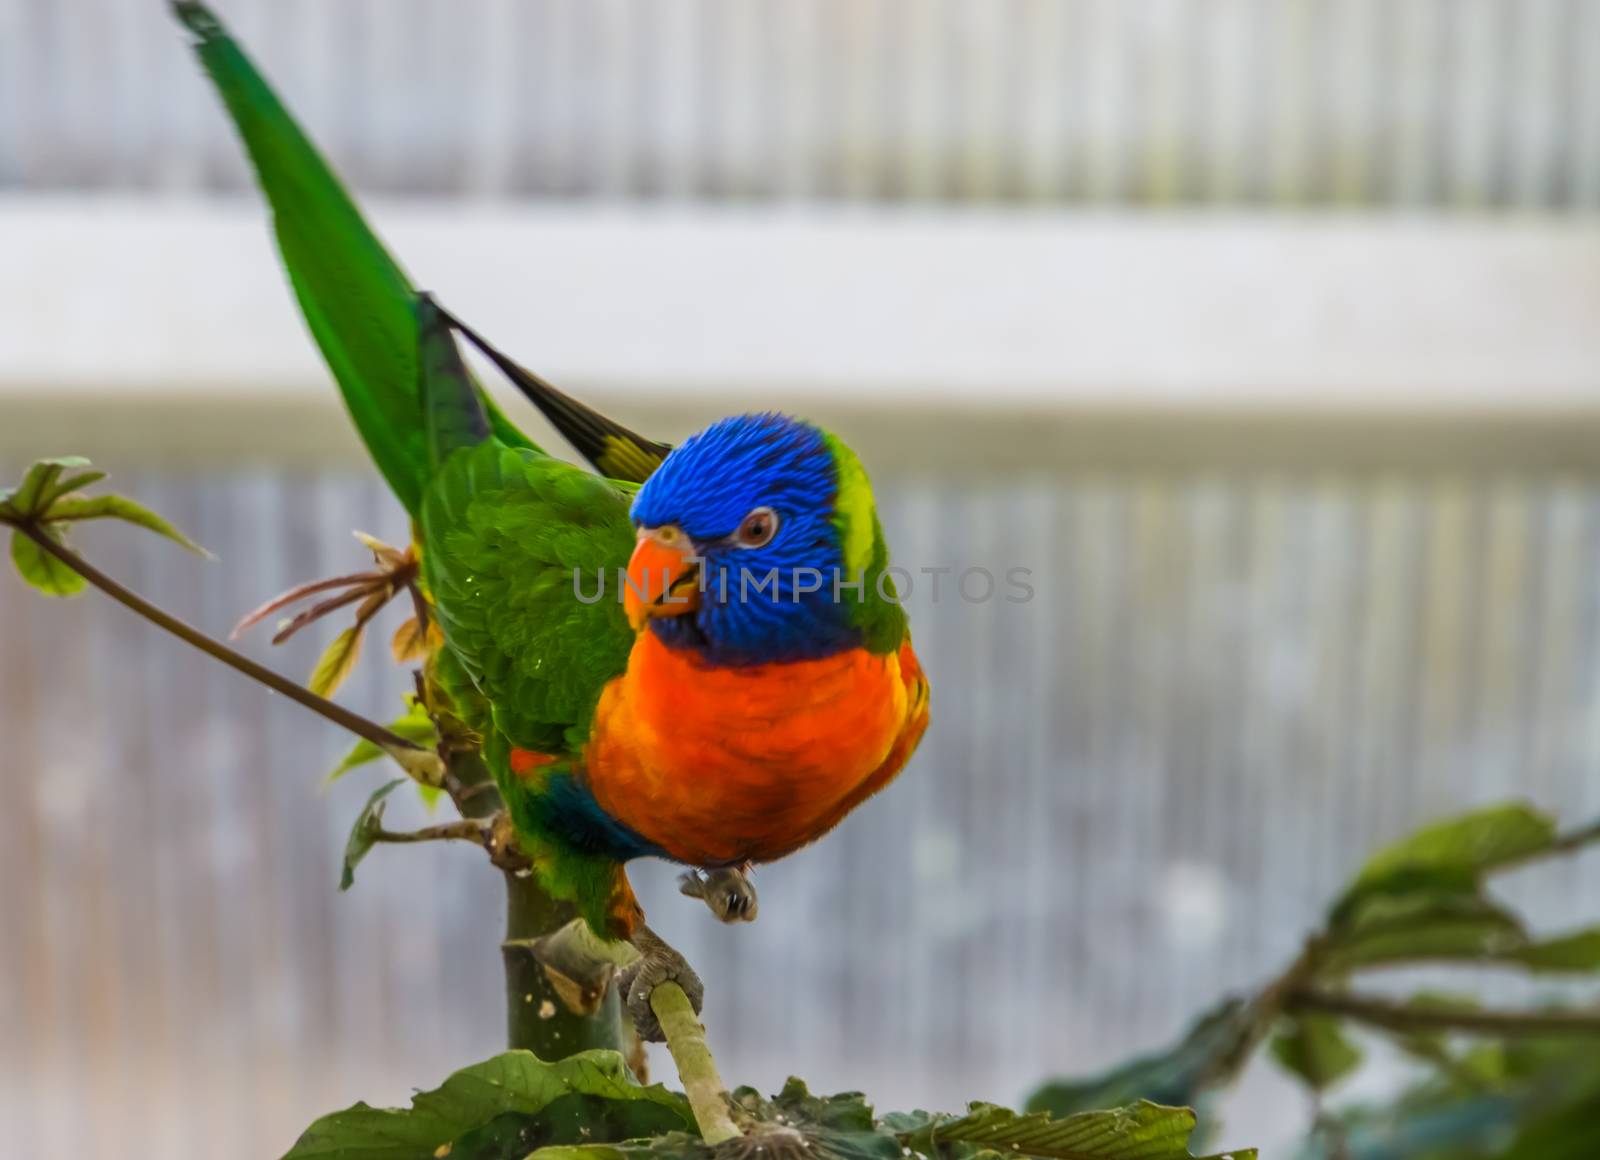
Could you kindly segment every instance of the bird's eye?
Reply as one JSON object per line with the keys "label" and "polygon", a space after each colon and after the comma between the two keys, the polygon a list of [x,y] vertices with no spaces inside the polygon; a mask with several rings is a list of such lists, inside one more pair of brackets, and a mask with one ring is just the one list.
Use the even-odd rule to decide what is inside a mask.
{"label": "bird's eye", "polygon": [[751,548],[759,548],[770,542],[777,531],[779,521],[776,513],[769,507],[758,507],[746,515],[735,534],[735,540],[740,547]]}

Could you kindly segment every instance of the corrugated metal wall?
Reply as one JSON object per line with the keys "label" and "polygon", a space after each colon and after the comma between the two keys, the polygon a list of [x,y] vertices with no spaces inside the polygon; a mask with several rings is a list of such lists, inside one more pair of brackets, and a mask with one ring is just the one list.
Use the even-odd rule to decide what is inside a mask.
{"label": "corrugated metal wall", "polygon": [[[820,847],[759,873],[764,913],[754,927],[720,928],[656,866],[639,874],[653,919],[700,966],[712,990],[707,1016],[727,1076],[772,1088],[793,1071],[826,1088],[864,1087],[885,1105],[959,1106],[966,1097],[1011,1098],[1051,1071],[1098,1068],[1167,1038],[1198,1009],[1282,964],[1343,878],[1374,843],[1440,811],[1511,795],[1528,796],[1574,821],[1600,814],[1600,580],[1600,480],[1582,478],[1245,474],[1216,471],[885,479],[878,487],[897,559],[908,566],[1029,566],[1038,595],[1028,604],[911,601],[919,648],[936,686],[934,728],[909,773]],[[7,577],[0,584],[0,722],[9,772],[0,824],[0,1121],[17,1156],[272,1156],[316,1113],[359,1098],[390,1102],[499,1047],[498,886],[475,850],[379,849],[348,896],[334,890],[345,830],[380,771],[363,772],[321,795],[317,785],[346,742],[335,730],[190,653],[99,597],[47,603]],[[145,535],[92,529],[83,543],[108,570],[217,632],[267,594],[358,560],[349,527],[400,536],[399,515],[366,477],[250,475],[119,479],[222,556],[209,566]],[[1600,864],[1593,858],[1514,883],[1546,922],[1573,922],[1600,906]],[[376,650],[346,700],[384,714],[406,683]],[[1236,1108],[1234,1137],[1298,1112],[1271,1087]],[[291,673],[309,668],[314,641],[275,654],[257,639],[250,648]]]}
{"label": "corrugated metal wall", "polygon": [[[704,0],[218,0],[218,4],[360,188],[473,195],[691,199],[822,198],[1060,202],[1430,206],[1594,210],[1600,198],[1600,6],[1586,0]],[[159,6],[122,0],[0,0],[0,185],[27,188],[239,188],[248,182],[235,145]]]}

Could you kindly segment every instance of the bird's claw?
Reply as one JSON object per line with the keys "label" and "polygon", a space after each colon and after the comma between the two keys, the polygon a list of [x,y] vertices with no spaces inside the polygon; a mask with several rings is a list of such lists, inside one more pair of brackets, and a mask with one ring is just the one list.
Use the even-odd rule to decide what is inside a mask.
{"label": "bird's claw", "polygon": [[744,870],[738,867],[722,867],[709,870],[690,870],[679,877],[680,892],[686,896],[702,899],[717,918],[723,923],[752,922],[757,918],[759,905],[756,889]]}
{"label": "bird's claw", "polygon": [[650,1003],[655,988],[665,982],[673,982],[683,989],[697,1016],[703,1007],[704,987],[700,979],[681,954],[651,933],[644,937],[634,940],[641,956],[618,973],[618,983],[623,1001],[633,1021],[639,1038],[646,1042],[664,1042],[665,1036]]}

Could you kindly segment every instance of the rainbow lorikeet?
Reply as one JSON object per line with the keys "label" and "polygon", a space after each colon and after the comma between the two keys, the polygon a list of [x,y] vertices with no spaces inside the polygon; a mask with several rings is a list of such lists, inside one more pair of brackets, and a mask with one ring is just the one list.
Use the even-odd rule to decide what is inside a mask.
{"label": "rainbow lorikeet", "polygon": [[[867,476],[854,454],[837,438],[801,421],[770,413],[723,418],[672,450],[638,436],[543,383],[414,291],[329,169],[225,29],[201,4],[174,5],[240,132],[271,207],[285,267],[305,315],[375,463],[414,521],[428,593],[445,642],[429,667],[471,720],[520,840],[547,891],[575,908],[602,937],[631,940],[644,952],[628,1005],[647,1035],[654,1032],[646,984],[677,977],[698,1004],[698,985],[684,962],[649,933],[623,869],[633,857],[661,856],[737,884],[742,867],[779,858],[816,839],[901,770],[927,726],[928,686],[911,648],[904,612],[883,583],[888,556]],[[543,453],[496,408],[463,366],[454,335],[458,328],[487,352],[604,474],[596,474]]]}

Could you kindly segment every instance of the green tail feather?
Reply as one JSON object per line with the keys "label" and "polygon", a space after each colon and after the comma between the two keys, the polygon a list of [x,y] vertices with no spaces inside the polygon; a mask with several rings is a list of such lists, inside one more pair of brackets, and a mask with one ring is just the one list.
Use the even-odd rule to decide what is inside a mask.
{"label": "green tail feather", "polygon": [[450,326],[431,296],[425,293],[417,298],[416,315],[420,335],[421,365],[420,390],[430,468],[435,470],[458,448],[479,445],[492,437],[492,431],[479,393],[475,388],[463,363]]}
{"label": "green tail feather", "polygon": [[671,445],[649,440],[568,395],[510,358],[459,319],[445,312],[445,318],[506,375],[529,400],[533,402],[561,435],[608,479],[642,484],[672,450]]}
{"label": "green tail feather", "polygon": [[[220,21],[203,4],[174,2],[174,14],[195,37],[194,49],[233,118],[271,208],[275,231],[288,275],[314,337],[338,383],[350,413],[377,466],[407,510],[415,515],[428,474],[428,446],[420,418],[417,360],[418,335],[412,284],[372,231],[324,160]],[[510,446],[533,446],[485,397],[482,405],[495,435]]]}

